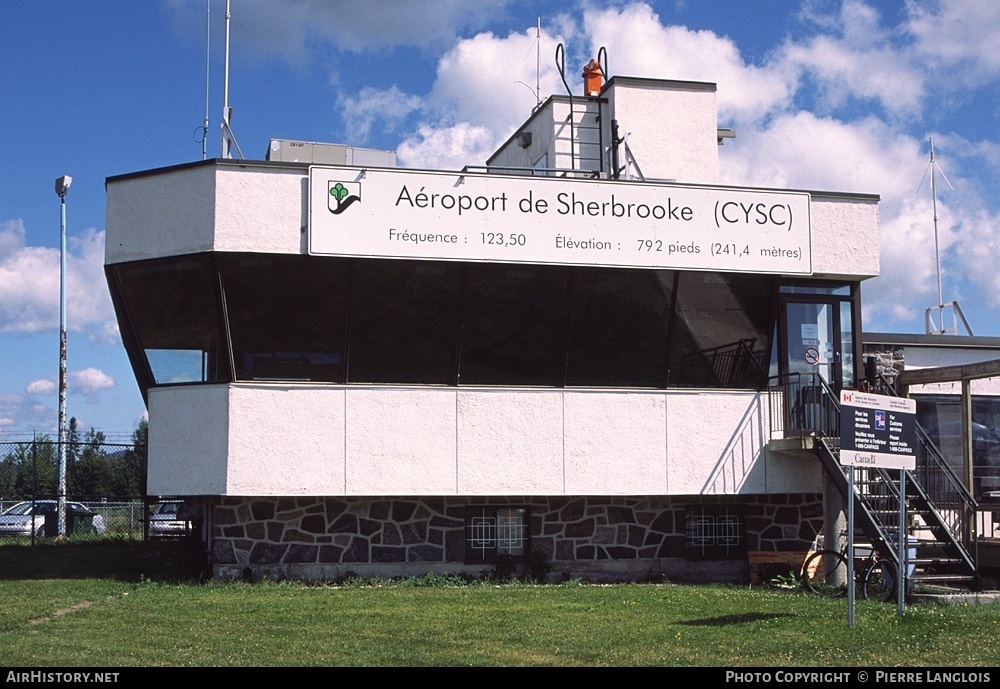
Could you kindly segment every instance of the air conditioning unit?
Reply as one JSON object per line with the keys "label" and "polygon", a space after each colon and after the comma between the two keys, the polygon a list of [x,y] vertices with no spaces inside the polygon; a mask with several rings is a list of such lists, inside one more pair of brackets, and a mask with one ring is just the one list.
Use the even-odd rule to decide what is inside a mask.
{"label": "air conditioning unit", "polygon": [[266,156],[267,161],[297,162],[321,165],[334,165],[382,167],[396,167],[396,151],[352,147],[341,144],[312,142],[278,139],[271,139]]}

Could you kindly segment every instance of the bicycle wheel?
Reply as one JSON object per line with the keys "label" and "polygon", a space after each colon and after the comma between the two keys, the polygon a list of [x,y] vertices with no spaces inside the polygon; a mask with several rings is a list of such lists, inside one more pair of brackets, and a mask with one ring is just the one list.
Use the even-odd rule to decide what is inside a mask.
{"label": "bicycle wheel", "polygon": [[865,574],[862,589],[862,594],[865,599],[885,602],[894,599],[896,592],[895,567],[891,560],[879,559],[870,566]]}
{"label": "bicycle wheel", "polygon": [[847,567],[846,558],[839,552],[828,550],[820,550],[807,558],[802,568],[801,577],[804,587],[809,591],[815,594],[827,597],[839,597],[846,594]]}

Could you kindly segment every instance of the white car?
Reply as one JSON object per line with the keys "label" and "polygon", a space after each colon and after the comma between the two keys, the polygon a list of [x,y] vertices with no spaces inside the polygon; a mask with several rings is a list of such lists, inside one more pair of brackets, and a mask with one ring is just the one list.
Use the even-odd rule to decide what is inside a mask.
{"label": "white car", "polygon": [[[57,512],[58,501],[54,500],[21,501],[0,514],[0,536],[29,536],[33,533],[40,538],[45,535],[46,514]],[[80,503],[74,502],[66,502],[68,517],[74,515],[92,515],[92,522],[94,530],[99,534],[103,534],[105,530],[104,518]]]}
{"label": "white car", "polygon": [[183,502],[169,501],[156,504],[150,511],[149,532],[151,536],[180,535],[187,534],[191,528],[188,520],[184,518]]}

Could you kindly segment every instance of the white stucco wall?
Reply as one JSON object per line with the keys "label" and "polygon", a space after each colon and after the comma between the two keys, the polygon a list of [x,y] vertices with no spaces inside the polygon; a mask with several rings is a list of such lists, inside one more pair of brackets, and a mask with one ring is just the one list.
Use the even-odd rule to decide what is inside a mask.
{"label": "white stucco wall", "polygon": [[646,179],[665,179],[687,184],[717,184],[719,180],[716,97],[714,84],[672,82],[646,83],[642,80],[614,79],[604,91],[609,100],[611,116],[604,124],[608,127],[605,141],[610,141],[610,118],[618,121],[620,135],[627,138],[629,147]]}
{"label": "white stucco wall", "polygon": [[269,169],[266,174],[248,173],[238,168],[219,168],[216,183],[216,226],[215,249],[221,251],[243,251],[248,244],[252,244],[255,251],[274,253],[305,253],[307,247],[305,230],[307,223],[307,193],[308,173],[301,169]]}
{"label": "white stucco wall", "polygon": [[150,389],[150,494],[208,495],[640,495],[753,494],[783,492],[817,492],[821,488],[818,462],[791,459],[767,453],[767,397],[756,392],[678,391],[528,390],[238,384],[156,388]]}
{"label": "white stucco wall", "polygon": [[252,170],[238,166],[208,164],[187,166],[109,180],[107,187],[106,264],[209,251],[256,251],[274,253],[306,253],[307,184],[308,174],[306,168],[257,167]]}
{"label": "white stucco wall", "polygon": [[860,279],[877,276],[880,270],[878,201],[873,198],[838,198],[814,194],[811,198],[810,208],[813,257],[813,273],[819,277],[832,277]]}
{"label": "white stucco wall", "polygon": [[[108,218],[106,264],[215,250],[302,254],[306,252],[307,169],[204,164],[108,182]],[[878,207],[875,198],[848,198],[813,195],[811,203],[813,269],[817,277],[856,279],[878,275]]]}
{"label": "white stucco wall", "polygon": [[107,206],[105,264],[182,254],[210,251],[215,245],[215,189],[217,170],[213,165],[174,169],[166,169],[155,174],[122,178],[107,184]]}
{"label": "white stucco wall", "polygon": [[147,456],[148,460],[147,490],[150,495],[210,495],[225,494],[228,488],[229,428],[229,392],[226,385],[157,388],[149,391],[148,408],[150,418],[156,420],[149,424]]}
{"label": "white stucco wall", "polygon": [[489,160],[490,167],[497,167],[500,174],[515,174],[514,170],[503,170],[505,166],[516,168],[532,168],[542,155],[548,155],[547,164],[542,167],[556,168],[554,139],[555,133],[553,102],[550,100],[526,122],[518,132],[531,133],[531,144],[523,148],[514,137]]}

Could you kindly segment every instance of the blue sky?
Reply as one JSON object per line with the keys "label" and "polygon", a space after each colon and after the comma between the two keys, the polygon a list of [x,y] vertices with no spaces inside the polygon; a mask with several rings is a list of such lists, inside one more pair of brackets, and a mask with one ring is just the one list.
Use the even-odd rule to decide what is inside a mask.
{"label": "blue sky", "polygon": [[[923,333],[923,309],[937,302],[930,189],[926,178],[929,136],[954,190],[939,181],[939,221],[945,301],[959,300],[977,335],[1000,336],[1000,120],[1000,2],[879,0],[580,2],[568,0],[367,0],[232,0],[230,91],[234,132],[246,158],[263,158],[270,138],[328,141],[397,150],[402,166],[451,168],[480,163],[531,112],[537,76],[543,96],[564,91],[552,59],[557,42],[566,43],[568,74],[578,84],[580,67],[606,45],[611,74],[717,82],[720,124],[738,131],[719,153],[722,183],[880,193],[882,276],[864,285],[864,329]],[[206,0],[39,0],[0,3],[0,122],[6,135],[0,180],[0,441],[55,429],[58,358],[58,264],[59,204],[53,180],[67,173],[75,180],[67,198],[69,237],[69,414],[116,437],[126,437],[145,410],[117,331],[103,274],[105,177],[201,159],[200,131],[206,108]],[[222,103],[224,0],[211,0],[208,156],[218,155]],[[536,71],[535,24],[542,23],[540,70]]]}

